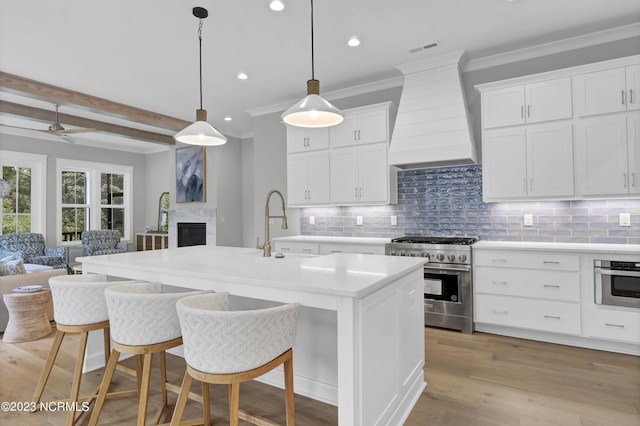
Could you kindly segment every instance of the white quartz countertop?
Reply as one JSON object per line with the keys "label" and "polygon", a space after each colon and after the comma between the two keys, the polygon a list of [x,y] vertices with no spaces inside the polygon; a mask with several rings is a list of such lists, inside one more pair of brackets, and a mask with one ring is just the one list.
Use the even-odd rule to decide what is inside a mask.
{"label": "white quartz countertop", "polygon": [[377,245],[382,245],[391,242],[391,238],[379,238],[357,237],[346,237],[324,236],[316,236],[299,235],[293,236],[272,238],[273,241],[292,242],[326,243],[345,244]]}
{"label": "white quartz countertop", "polygon": [[263,257],[260,250],[249,248],[206,246],[187,247],[123,253],[119,254],[77,258],[84,265],[93,265],[100,269],[109,268],[109,273],[116,276],[120,273],[125,277],[124,271],[146,271],[158,274],[178,274],[186,280],[191,277],[195,279],[212,279],[234,283],[260,284],[265,287],[361,298],[389,284],[408,273],[422,268],[424,259],[393,256],[350,254],[339,253],[322,256],[314,256],[295,254],[287,254],[285,258]]}
{"label": "white quartz countertop", "polygon": [[608,244],[567,243],[530,242],[494,241],[478,241],[473,245],[473,249],[497,249],[520,250],[535,250],[556,251],[571,252],[594,253],[621,254],[637,254],[640,258],[640,245]]}

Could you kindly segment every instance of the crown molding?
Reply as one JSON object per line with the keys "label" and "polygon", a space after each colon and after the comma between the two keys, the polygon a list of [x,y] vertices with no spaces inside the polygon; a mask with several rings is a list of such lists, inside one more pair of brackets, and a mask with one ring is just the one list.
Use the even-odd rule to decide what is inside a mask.
{"label": "crown molding", "polygon": [[502,53],[474,59],[470,59],[464,68],[464,72],[474,71],[527,60],[578,49],[640,36],[640,22],[628,25],[614,28],[556,41]]}

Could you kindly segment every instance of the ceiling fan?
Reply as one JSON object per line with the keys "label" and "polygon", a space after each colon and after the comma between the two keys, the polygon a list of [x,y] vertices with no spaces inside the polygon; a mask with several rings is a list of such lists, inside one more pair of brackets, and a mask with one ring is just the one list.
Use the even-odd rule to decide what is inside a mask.
{"label": "ceiling fan", "polygon": [[60,105],[58,104],[54,104],[55,108],[55,121],[46,129],[38,129],[21,127],[17,126],[13,126],[0,123],[2,126],[26,130],[36,131],[51,134],[58,136],[67,141],[71,143],[75,143],[75,141],[70,135],[72,134],[93,132],[98,131],[94,128],[79,128],[67,129],[62,126],[59,121],[59,114],[58,110]]}

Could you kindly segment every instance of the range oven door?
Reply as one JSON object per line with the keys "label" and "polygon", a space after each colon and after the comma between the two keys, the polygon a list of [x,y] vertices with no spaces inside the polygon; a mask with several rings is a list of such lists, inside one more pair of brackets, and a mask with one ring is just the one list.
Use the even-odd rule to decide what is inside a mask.
{"label": "range oven door", "polygon": [[432,265],[425,265],[424,270],[424,290],[425,312],[437,313],[455,315],[471,315],[471,273],[470,268],[464,267],[440,267]]}
{"label": "range oven door", "polygon": [[594,269],[595,281],[595,301],[597,304],[640,308],[640,270],[631,270],[615,269],[615,262],[601,261],[596,261]]}

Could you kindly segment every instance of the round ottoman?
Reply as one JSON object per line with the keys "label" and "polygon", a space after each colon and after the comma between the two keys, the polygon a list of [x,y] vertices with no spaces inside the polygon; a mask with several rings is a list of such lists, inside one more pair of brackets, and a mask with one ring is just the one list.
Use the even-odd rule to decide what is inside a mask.
{"label": "round ottoman", "polygon": [[14,343],[30,341],[39,339],[48,335],[52,332],[52,328],[47,316],[47,307],[51,297],[51,293],[50,289],[42,289],[42,290],[30,293],[10,293],[2,295],[9,314],[9,320],[3,336],[3,342]]}

